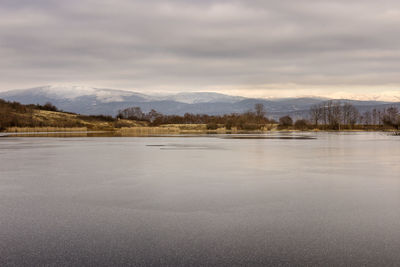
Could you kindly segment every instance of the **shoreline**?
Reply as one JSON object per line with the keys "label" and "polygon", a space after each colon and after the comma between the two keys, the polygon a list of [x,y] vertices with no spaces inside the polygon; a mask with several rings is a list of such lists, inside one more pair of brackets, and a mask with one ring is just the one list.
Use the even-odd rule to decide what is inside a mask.
{"label": "shoreline", "polygon": [[301,130],[293,129],[278,129],[276,128],[268,130],[226,130],[225,128],[221,128],[214,130],[187,128],[187,125],[156,127],[133,127],[127,128],[101,129],[87,130],[89,129],[81,127],[73,128],[47,127],[27,128],[29,127],[14,127],[5,131],[0,132],[0,137],[144,137],[173,136],[185,136],[189,135],[193,136],[222,135],[261,135],[277,133],[283,134],[288,133],[315,133],[319,132],[336,133],[361,133],[370,132],[391,133],[396,136],[400,135],[399,131],[392,129],[363,129],[324,130],[318,129]]}

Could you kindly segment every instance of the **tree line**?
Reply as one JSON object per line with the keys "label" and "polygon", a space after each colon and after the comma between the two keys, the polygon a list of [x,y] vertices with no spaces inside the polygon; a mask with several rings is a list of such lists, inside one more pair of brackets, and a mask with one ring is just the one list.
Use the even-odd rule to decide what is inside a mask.
{"label": "tree line", "polygon": [[127,108],[118,112],[117,118],[122,119],[128,119],[148,122],[150,126],[157,126],[165,124],[206,124],[208,130],[214,130],[220,127],[224,127],[228,130],[235,128],[241,130],[258,130],[263,128],[266,124],[276,123],[275,121],[266,117],[266,110],[262,104],[256,104],[253,110],[240,114],[236,113],[221,115],[217,115],[197,114],[187,113],[182,116],[178,115],[165,115],[153,109],[147,113],[143,112],[140,107],[133,107]]}
{"label": "tree line", "polygon": [[254,109],[240,114],[236,113],[221,115],[217,115],[195,114],[187,113],[182,116],[176,115],[165,115],[153,109],[147,113],[143,112],[140,107],[131,107],[118,112],[117,118],[144,121],[148,122],[150,126],[156,126],[164,124],[207,124],[207,129],[216,129],[220,127],[224,127],[228,130],[235,128],[239,130],[253,130],[262,129],[271,125],[277,124],[279,129],[296,129],[301,130],[314,129],[333,130],[356,129],[376,129],[393,128],[398,130],[400,127],[400,113],[397,107],[394,106],[382,109],[373,109],[362,113],[353,105],[347,102],[333,101],[328,101],[323,103],[312,106],[309,111],[308,116],[298,119],[295,121],[288,115],[280,117],[278,122],[273,119],[267,117],[267,113],[263,104],[255,104]]}
{"label": "tree line", "polygon": [[[187,113],[182,116],[178,115],[165,115],[153,109],[149,112],[143,112],[140,107],[130,107],[119,111],[115,117],[103,115],[93,115],[89,116],[76,114],[78,119],[89,122],[97,121],[104,122],[112,122],[115,127],[125,127],[124,120],[131,120],[143,122],[150,126],[156,126],[168,124],[206,124],[208,130],[215,130],[222,127],[228,130],[234,129],[241,130],[261,130],[270,129],[276,126],[280,129],[292,129],[305,130],[312,129],[333,130],[356,129],[373,129],[377,130],[391,128],[400,130],[400,113],[397,107],[394,106],[386,108],[369,110],[362,113],[353,105],[349,103],[337,101],[328,101],[311,107],[307,116],[294,121],[290,115],[280,117],[278,121],[268,117],[267,112],[263,104],[256,104],[253,109],[243,113],[236,113],[221,115],[217,115],[197,114]],[[34,110],[61,111],[55,106],[50,103],[42,105],[24,105],[17,102],[9,102],[0,99],[0,130],[10,127],[43,127],[47,126],[64,127],[81,127],[84,125],[77,120],[60,121],[54,122],[43,120],[37,120],[34,115]]]}
{"label": "tree line", "polygon": [[385,127],[394,128],[398,130],[400,126],[400,114],[397,107],[393,106],[387,108],[379,109],[373,108],[372,110],[368,110],[361,114],[356,107],[349,103],[343,103],[339,101],[327,101],[327,102],[316,105],[310,108],[310,121],[315,128],[329,129],[333,130],[350,129],[358,128],[362,126],[366,128],[380,128]]}

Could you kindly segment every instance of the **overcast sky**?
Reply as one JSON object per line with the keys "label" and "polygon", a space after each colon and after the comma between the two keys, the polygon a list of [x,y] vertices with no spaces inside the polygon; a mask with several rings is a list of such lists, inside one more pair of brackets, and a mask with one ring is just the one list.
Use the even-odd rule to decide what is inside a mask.
{"label": "overcast sky", "polygon": [[0,0],[0,90],[32,87],[49,84],[69,84],[133,90],[145,92],[200,91],[212,91],[251,96],[302,96],[306,95],[372,97],[380,95],[386,98],[400,98],[400,1],[354,0],[303,0],[277,1],[259,0],[227,1],[189,0],[185,1],[131,0],[70,0],[66,1],[36,0]]}

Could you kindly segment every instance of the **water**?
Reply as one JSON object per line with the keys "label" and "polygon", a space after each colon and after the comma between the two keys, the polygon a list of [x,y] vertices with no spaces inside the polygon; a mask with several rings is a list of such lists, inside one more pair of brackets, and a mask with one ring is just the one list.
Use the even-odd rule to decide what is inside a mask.
{"label": "water", "polygon": [[354,133],[350,134],[318,133],[305,135],[317,139],[243,139],[211,137],[103,138],[34,138],[12,137],[0,138],[0,266],[29,265],[110,266],[114,265],[163,266],[308,265],[350,265],[391,266],[400,265],[400,138],[381,133]]}

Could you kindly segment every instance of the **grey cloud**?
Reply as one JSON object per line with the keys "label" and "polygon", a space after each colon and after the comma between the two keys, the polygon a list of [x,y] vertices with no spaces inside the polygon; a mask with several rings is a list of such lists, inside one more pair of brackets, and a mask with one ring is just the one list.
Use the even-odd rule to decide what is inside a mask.
{"label": "grey cloud", "polygon": [[0,90],[57,82],[94,83],[99,86],[117,86],[147,90],[163,87],[191,90],[199,90],[202,86],[207,87],[228,85],[259,89],[259,84],[310,84],[323,86],[348,84],[365,85],[384,85],[388,83],[400,85],[400,60],[400,3],[396,1],[379,1],[365,0],[345,1],[339,0],[255,1],[169,1],[79,0],[62,1],[42,0],[34,1],[2,0],[0,4],[0,75]]}

